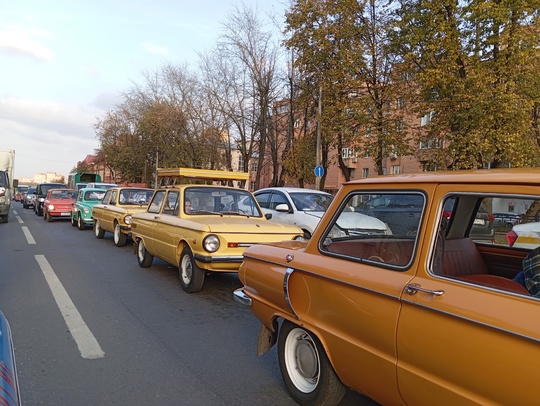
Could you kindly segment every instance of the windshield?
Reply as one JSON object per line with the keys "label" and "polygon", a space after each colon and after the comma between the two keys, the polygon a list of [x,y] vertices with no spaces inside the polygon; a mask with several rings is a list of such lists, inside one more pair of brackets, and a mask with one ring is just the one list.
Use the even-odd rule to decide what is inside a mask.
{"label": "windshield", "polygon": [[244,215],[258,217],[262,217],[260,210],[251,193],[244,190],[216,187],[191,187],[186,189],[184,198],[185,202],[189,201],[191,207],[187,214],[191,215],[212,214],[231,214]]}
{"label": "windshield", "polygon": [[334,196],[320,193],[314,193],[294,192],[289,194],[297,210],[306,211],[326,211],[332,201],[333,197]]}
{"label": "windshield", "polygon": [[89,191],[85,192],[84,197],[85,200],[88,201],[101,201],[105,193],[104,189],[103,191]]}

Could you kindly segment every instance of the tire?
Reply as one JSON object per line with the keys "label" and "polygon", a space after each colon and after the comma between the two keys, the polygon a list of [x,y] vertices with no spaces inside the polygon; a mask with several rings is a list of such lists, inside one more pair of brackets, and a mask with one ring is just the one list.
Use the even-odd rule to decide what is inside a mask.
{"label": "tire", "polygon": [[3,223],[8,223],[9,221],[9,215],[7,214],[1,217],[2,224]]}
{"label": "tire", "polygon": [[96,238],[100,239],[104,238],[105,232],[105,230],[104,230],[100,227],[98,219],[97,221],[96,219],[93,227]]}
{"label": "tire", "polygon": [[151,266],[153,261],[153,255],[149,254],[145,247],[142,239],[140,239],[137,244],[137,256],[138,262],[140,267],[145,268],[147,268]]}
{"label": "tire", "polygon": [[77,222],[76,221],[73,217],[72,215],[70,218],[71,224],[74,228],[75,227],[77,226]]}
{"label": "tire", "polygon": [[286,385],[293,399],[301,405],[337,405],[345,395],[346,389],[335,373],[322,346],[317,338],[306,330],[288,321],[284,321],[279,332],[278,345],[278,357],[281,372]]}
{"label": "tire", "polygon": [[77,225],[79,230],[84,230],[86,229],[86,225],[82,219],[82,217],[83,216],[79,215],[77,221]]}
{"label": "tire", "polygon": [[126,245],[127,235],[122,232],[119,223],[116,223],[115,226],[113,236],[114,242],[117,247],[122,247]]}
{"label": "tire", "polygon": [[179,277],[181,285],[184,291],[188,293],[195,293],[200,291],[204,283],[205,275],[205,271],[200,269],[195,262],[191,251],[189,247],[185,247],[181,253],[179,267]]}
{"label": "tire", "polygon": [[44,218],[44,220],[48,221],[46,222],[51,222],[52,220],[52,219],[49,213],[47,212],[45,212],[43,216]]}
{"label": "tire", "polygon": [[26,209],[28,208],[28,204],[27,206],[23,201],[23,208]]}

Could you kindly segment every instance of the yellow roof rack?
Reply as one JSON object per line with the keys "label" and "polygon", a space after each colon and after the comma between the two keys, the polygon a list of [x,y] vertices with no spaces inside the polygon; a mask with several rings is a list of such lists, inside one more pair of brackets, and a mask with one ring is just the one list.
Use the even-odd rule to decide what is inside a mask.
{"label": "yellow roof rack", "polygon": [[[187,168],[158,168],[157,171],[158,183],[162,183],[167,177],[169,181],[174,178],[173,185],[179,179],[195,179],[211,181],[221,181],[236,180],[245,181],[249,180],[249,172],[238,172],[218,170]],[[165,183],[170,183],[166,181]]]}

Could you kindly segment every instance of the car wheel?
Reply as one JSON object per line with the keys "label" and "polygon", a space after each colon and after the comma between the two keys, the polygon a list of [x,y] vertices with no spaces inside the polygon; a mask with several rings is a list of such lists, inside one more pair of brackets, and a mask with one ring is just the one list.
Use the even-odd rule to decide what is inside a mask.
{"label": "car wheel", "polygon": [[304,229],[303,232],[303,238],[307,240],[311,239],[311,233],[307,230]]}
{"label": "car wheel", "polygon": [[145,268],[150,267],[153,261],[153,255],[149,254],[145,247],[142,239],[141,238],[138,242],[137,247],[137,256],[138,262],[140,267]]}
{"label": "car wheel", "polygon": [[70,218],[71,224],[74,228],[75,227],[77,226],[77,222],[76,221],[73,217],[72,215]]}
{"label": "car wheel", "polygon": [[2,215],[1,221],[2,219],[2,223],[8,223],[9,219],[9,215],[7,214],[3,216]]}
{"label": "car wheel", "polygon": [[27,206],[24,202],[23,204],[23,208],[26,209],[28,208],[28,204]]}
{"label": "car wheel", "polygon": [[345,394],[346,390],[334,371],[319,340],[308,331],[288,321],[284,321],[279,332],[278,345],[278,354],[280,369],[286,385],[291,395],[299,404],[306,405],[310,404],[325,405],[337,405]]}
{"label": "car wheel", "polygon": [[77,225],[79,230],[84,230],[86,229],[86,225],[83,220],[82,218],[83,217],[79,215],[77,221]]}
{"label": "car wheel", "polygon": [[104,238],[105,232],[100,226],[99,221],[95,220],[94,227],[94,231],[96,238],[100,239]]}
{"label": "car wheel", "polygon": [[51,222],[52,220],[52,216],[51,218],[50,213],[46,212],[44,214],[44,218],[47,222]]}
{"label": "car wheel", "polygon": [[188,293],[195,293],[201,290],[204,282],[205,272],[198,267],[193,258],[192,252],[189,247],[185,247],[181,254],[179,266],[179,277],[181,285],[184,291]]}
{"label": "car wheel", "polygon": [[117,247],[120,247],[125,246],[127,237],[121,230],[119,222],[115,224],[114,233],[114,242]]}

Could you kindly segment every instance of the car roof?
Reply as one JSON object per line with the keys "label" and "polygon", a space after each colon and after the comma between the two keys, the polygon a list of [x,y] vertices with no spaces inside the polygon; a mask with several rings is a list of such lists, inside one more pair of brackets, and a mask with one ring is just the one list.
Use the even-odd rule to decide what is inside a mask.
{"label": "car roof", "polygon": [[393,184],[397,183],[404,184],[432,183],[443,184],[457,183],[512,184],[524,184],[537,185],[540,181],[540,168],[505,168],[501,169],[485,169],[471,170],[451,171],[427,172],[412,174],[389,175],[366,178],[343,183],[345,185],[376,184]]}
{"label": "car roof", "polygon": [[322,191],[314,189],[303,188],[295,187],[270,187],[268,188],[263,188],[256,191],[253,193],[256,194],[261,192],[276,191],[283,191],[289,193],[312,193],[319,194],[330,195],[329,193]]}

